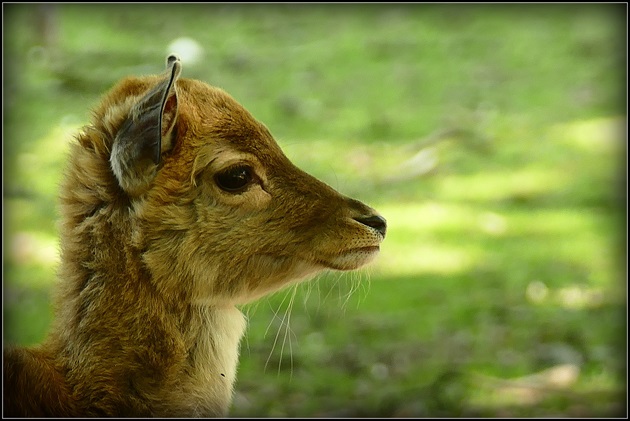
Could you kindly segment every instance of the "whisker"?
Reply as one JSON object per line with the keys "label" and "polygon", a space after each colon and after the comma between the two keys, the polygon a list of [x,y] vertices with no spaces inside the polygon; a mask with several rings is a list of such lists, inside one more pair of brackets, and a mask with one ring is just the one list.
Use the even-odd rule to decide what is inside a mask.
{"label": "whisker", "polygon": [[333,284],[329,287],[327,292],[323,299],[324,301],[328,299],[334,288],[338,283],[339,277],[341,275],[337,274],[336,273],[336,278],[337,279],[333,280]]}
{"label": "whisker", "polygon": [[345,300],[342,305],[343,309],[345,313],[351,298],[353,297],[360,287],[361,279],[355,272],[349,275],[350,281],[350,287],[349,291],[345,294]]}
{"label": "whisker", "polygon": [[[245,339],[245,346],[247,351],[247,355],[250,355],[251,357],[251,352],[249,340],[249,335],[246,334],[244,335]],[[244,315],[247,321],[247,323],[249,323],[250,317],[250,313],[249,315],[250,308],[248,307],[245,312]]]}
{"label": "whisker", "polygon": [[310,316],[309,306],[307,304],[310,298],[311,294],[312,293],[314,284],[317,283],[319,289],[319,279],[321,276],[319,273],[315,278],[308,282],[300,284],[298,285],[305,285],[301,288],[305,289],[305,292],[302,299],[303,305],[303,306],[306,310],[306,313]]}
{"label": "whisker", "polygon": [[[372,271],[370,270],[366,270],[365,273],[366,277],[364,282],[360,282],[363,289],[363,296],[362,300],[364,301],[367,297],[369,293],[369,291],[371,287],[371,279]],[[359,303],[358,301],[357,306]]]}
{"label": "whisker", "polygon": [[[294,285],[292,295],[287,307],[287,310],[285,311],[286,323],[284,326],[285,331],[278,364],[278,376],[280,373],[283,353],[288,333],[291,332],[290,325],[290,320],[291,316],[292,308],[297,290],[297,285]],[[293,368],[292,345],[291,338],[289,334],[290,363],[291,364],[290,377],[292,379]],[[283,323],[285,318],[283,316]]]}
{"label": "whisker", "polygon": [[[284,317],[283,317],[279,328],[275,336],[273,344],[264,366],[264,370],[266,371],[268,364],[275,349],[279,336],[280,332],[280,328],[281,328],[284,321]],[[274,314],[265,332],[264,336],[265,338],[267,334],[271,325],[276,318],[279,318],[278,315],[279,310],[282,306],[288,296],[288,292],[284,297],[279,306],[278,310],[274,310],[269,302],[270,307],[274,313]],[[285,315],[286,317],[286,312]]]}
{"label": "whisker", "polygon": [[[248,324],[249,324],[249,320],[254,316],[260,304],[262,301],[257,301],[253,303],[248,304],[244,307],[241,309],[244,311],[244,315],[246,318]],[[249,340],[249,335],[245,335],[245,346],[247,350],[248,355],[251,355],[251,352]]]}

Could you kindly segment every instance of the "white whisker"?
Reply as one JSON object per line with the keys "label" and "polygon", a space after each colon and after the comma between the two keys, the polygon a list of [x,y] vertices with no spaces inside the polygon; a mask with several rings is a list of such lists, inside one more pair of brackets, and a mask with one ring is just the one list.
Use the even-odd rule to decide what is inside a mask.
{"label": "white whisker", "polygon": [[[279,336],[281,327],[284,321],[285,314],[281,320],[280,328],[279,327],[274,339],[271,350],[267,359],[264,366],[264,370],[266,371],[268,364],[275,349]],[[265,332],[264,336],[265,338],[271,326],[276,318],[279,318],[278,315],[279,310],[282,306],[288,296],[288,293],[285,295],[278,308],[278,310],[274,310],[270,304],[270,307],[274,313],[274,314]]]}
{"label": "white whisker", "polygon": [[[286,316],[286,323],[284,326],[285,331],[278,364],[278,374],[280,374],[281,365],[283,353],[288,333],[292,333],[290,326],[290,321],[292,308],[297,290],[297,285],[295,285],[289,302],[287,308],[285,312],[285,317],[283,317],[283,323]],[[293,365],[292,348],[291,336],[289,334],[289,347],[291,368],[290,373],[290,377],[292,378],[293,369]]]}

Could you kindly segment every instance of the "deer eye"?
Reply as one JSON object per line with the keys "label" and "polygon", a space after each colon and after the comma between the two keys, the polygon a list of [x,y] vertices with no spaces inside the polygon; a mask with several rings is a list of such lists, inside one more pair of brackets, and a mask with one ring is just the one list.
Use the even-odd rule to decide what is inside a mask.
{"label": "deer eye", "polygon": [[218,173],[215,175],[214,180],[218,187],[227,192],[234,193],[243,192],[254,179],[254,174],[252,168],[248,166],[235,166]]}

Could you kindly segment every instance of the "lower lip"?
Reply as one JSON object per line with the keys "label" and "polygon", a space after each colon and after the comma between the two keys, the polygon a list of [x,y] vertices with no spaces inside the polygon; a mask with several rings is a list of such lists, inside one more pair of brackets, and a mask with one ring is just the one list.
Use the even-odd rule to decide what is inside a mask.
{"label": "lower lip", "polygon": [[348,250],[339,256],[340,257],[329,267],[340,270],[355,270],[369,263],[378,253],[380,249],[378,246],[372,246],[368,247],[364,247]]}

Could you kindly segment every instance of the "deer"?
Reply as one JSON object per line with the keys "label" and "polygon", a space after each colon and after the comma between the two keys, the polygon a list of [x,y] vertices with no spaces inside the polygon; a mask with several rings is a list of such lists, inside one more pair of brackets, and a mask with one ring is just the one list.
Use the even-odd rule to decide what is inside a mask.
{"label": "deer", "polygon": [[295,166],[284,153],[268,129],[224,90],[194,79],[180,78],[182,64],[177,54],[169,54],[162,74],[126,77],[111,88],[93,110],[91,119],[72,140],[60,189],[60,260],[55,288],[55,315],[47,336],[40,344],[28,347],[6,345],[3,350],[4,416],[53,417],[220,417],[227,416],[232,403],[239,356],[239,344],[246,328],[246,318],[238,307],[327,271],[351,271],[363,267],[377,256],[386,234],[387,221],[374,209],[341,193]]}

